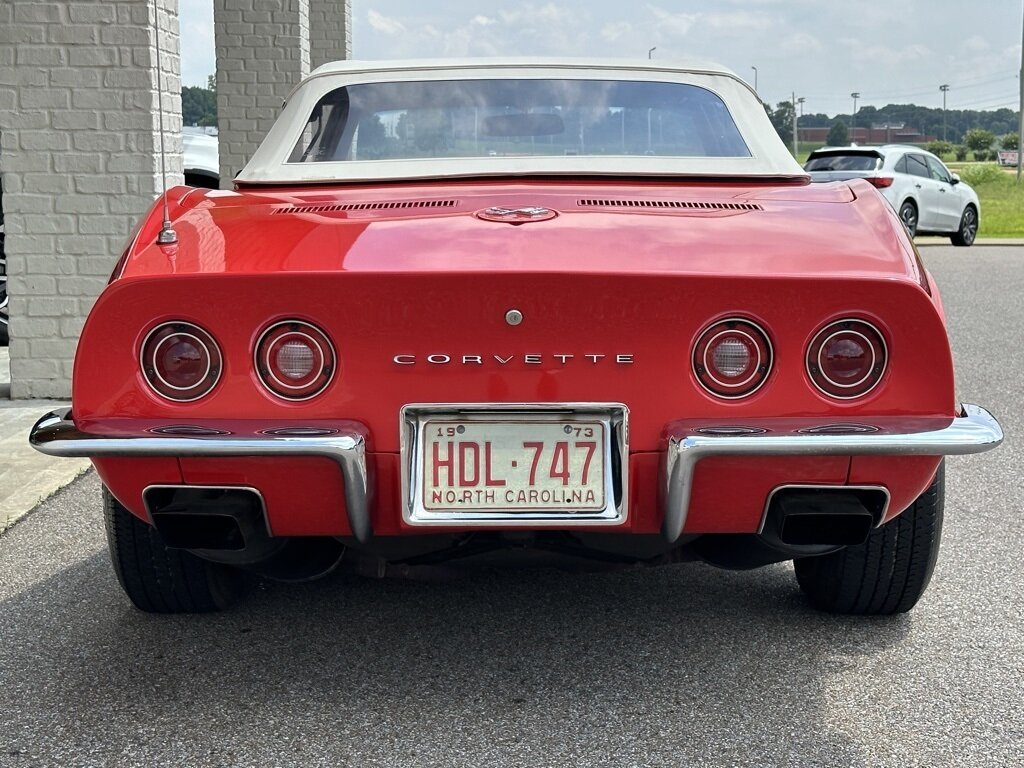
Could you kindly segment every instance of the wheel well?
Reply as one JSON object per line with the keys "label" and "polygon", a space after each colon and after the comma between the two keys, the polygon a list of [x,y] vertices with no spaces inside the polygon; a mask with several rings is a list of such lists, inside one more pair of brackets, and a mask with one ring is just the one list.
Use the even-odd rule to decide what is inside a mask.
{"label": "wheel well", "polygon": [[914,210],[920,210],[917,201],[912,197],[906,197],[900,205],[900,210],[905,205],[909,203],[916,209]]}

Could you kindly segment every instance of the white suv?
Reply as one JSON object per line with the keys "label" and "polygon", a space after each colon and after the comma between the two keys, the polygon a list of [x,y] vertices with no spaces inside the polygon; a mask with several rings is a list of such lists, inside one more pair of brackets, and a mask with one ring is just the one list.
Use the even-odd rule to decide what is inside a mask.
{"label": "white suv", "polygon": [[911,235],[924,234],[948,235],[955,246],[969,246],[974,242],[980,221],[980,205],[976,192],[947,168],[938,157],[917,147],[900,145],[886,145],[877,147],[826,147],[812,152],[804,166],[814,183],[863,178],[874,185],[898,213]]}

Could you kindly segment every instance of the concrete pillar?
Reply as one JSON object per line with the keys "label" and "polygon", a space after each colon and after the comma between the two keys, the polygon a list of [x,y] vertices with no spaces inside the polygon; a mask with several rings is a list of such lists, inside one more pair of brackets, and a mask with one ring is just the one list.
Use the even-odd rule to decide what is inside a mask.
{"label": "concrete pillar", "polygon": [[217,97],[221,188],[231,188],[233,179],[245,164],[274,122],[288,93],[310,71],[309,0],[214,0],[215,37],[217,64]]}
{"label": "concrete pillar", "polygon": [[152,0],[105,0],[79,1],[3,0],[0,4],[0,157],[9,277],[12,397],[68,398],[74,351],[83,321],[117,261],[132,228],[160,191],[157,104],[157,70],[162,67],[169,184],[182,183],[178,0],[158,0],[163,58],[158,64]]}
{"label": "concrete pillar", "polygon": [[309,0],[310,65],[313,70],[326,63],[351,58],[351,0]]}

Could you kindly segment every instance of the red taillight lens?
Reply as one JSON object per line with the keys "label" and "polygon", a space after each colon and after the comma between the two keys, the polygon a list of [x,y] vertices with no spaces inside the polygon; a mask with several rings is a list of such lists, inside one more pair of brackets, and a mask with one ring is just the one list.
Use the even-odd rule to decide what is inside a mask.
{"label": "red taillight lens", "polygon": [[885,188],[891,186],[894,182],[894,177],[875,176],[866,178],[871,184],[877,188]]}
{"label": "red taillight lens", "polygon": [[262,333],[255,352],[255,365],[260,379],[266,388],[278,397],[291,400],[305,400],[314,397],[324,390],[333,378],[336,366],[335,354],[330,341],[324,333],[311,324],[295,319],[274,324]]}
{"label": "red taillight lens", "polygon": [[853,399],[867,394],[877,386],[885,371],[887,363],[887,348],[882,334],[874,325],[861,320],[847,319],[831,323],[817,332],[808,348],[806,361],[808,373],[813,384],[821,391],[830,397],[840,399]]}
{"label": "red taillight lens", "polygon": [[145,379],[152,389],[162,397],[179,402],[186,402],[196,400],[208,394],[215,386],[221,375],[222,359],[220,350],[210,334],[192,323],[173,322],[157,326],[145,337],[140,355],[140,361]]}
{"label": "red taillight lens", "polygon": [[763,385],[771,370],[773,351],[767,335],[759,326],[745,319],[733,318],[715,323],[703,331],[698,339],[693,352],[693,368],[698,382],[708,391],[718,397],[732,399],[749,396]]}

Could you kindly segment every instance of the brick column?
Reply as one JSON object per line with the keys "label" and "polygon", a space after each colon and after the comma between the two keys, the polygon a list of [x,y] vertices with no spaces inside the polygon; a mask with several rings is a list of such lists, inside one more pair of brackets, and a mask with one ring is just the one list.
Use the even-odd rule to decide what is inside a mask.
{"label": "brick column", "polygon": [[[12,398],[69,397],[73,355],[84,319],[120,256],[128,234],[160,191],[158,147],[156,35],[151,0],[94,0],[90,2],[3,0],[0,4],[0,174],[2,178],[10,293]],[[165,120],[170,184],[182,183],[179,51],[177,0],[157,0],[160,16]]]}
{"label": "brick column", "polygon": [[351,0],[309,0],[310,67],[315,69],[326,63],[351,58]]}
{"label": "brick column", "polygon": [[231,188],[233,178],[242,168],[269,130],[280,111],[283,101],[294,86],[310,72],[309,0],[213,0],[217,65],[217,97],[221,188]]}

